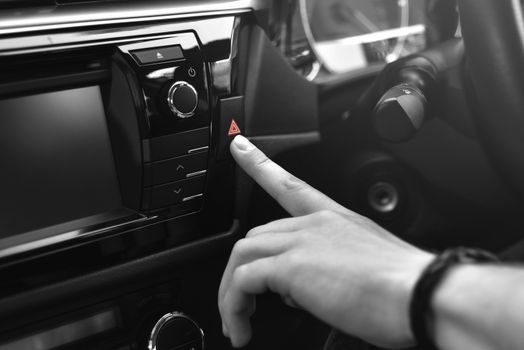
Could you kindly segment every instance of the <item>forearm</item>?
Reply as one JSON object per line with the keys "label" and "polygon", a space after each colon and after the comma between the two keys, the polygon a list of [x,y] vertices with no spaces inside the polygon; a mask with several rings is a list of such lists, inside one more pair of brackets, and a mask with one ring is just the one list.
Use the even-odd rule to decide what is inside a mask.
{"label": "forearm", "polygon": [[436,292],[433,300],[434,320],[434,335],[439,348],[446,350],[462,350],[466,349],[485,350],[514,350],[521,349],[524,342],[524,270],[510,267],[466,265],[452,270]]}

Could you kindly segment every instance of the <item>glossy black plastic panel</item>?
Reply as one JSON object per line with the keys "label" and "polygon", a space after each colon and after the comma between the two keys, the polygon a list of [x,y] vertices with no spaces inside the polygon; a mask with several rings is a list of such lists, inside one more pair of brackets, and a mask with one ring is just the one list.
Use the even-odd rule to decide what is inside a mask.
{"label": "glossy black plastic panel", "polygon": [[208,154],[206,153],[198,153],[200,154],[189,155],[175,158],[153,163],[144,164],[144,184],[147,186],[158,185],[169,182],[176,181],[195,176],[205,174],[207,170]]}
{"label": "glossy black plastic panel", "polygon": [[99,87],[86,87],[0,101],[0,157],[3,163],[3,169],[0,175],[0,183],[2,194],[0,201],[0,210],[2,214],[0,221],[0,236],[4,237],[42,228],[116,209],[122,206],[113,157],[101,95]]}
{"label": "glossy black plastic panel", "polygon": [[173,46],[169,46],[150,49],[131,51],[132,54],[139,64],[145,65],[148,64],[152,64],[178,60],[184,58],[184,55],[179,45],[175,45]]}

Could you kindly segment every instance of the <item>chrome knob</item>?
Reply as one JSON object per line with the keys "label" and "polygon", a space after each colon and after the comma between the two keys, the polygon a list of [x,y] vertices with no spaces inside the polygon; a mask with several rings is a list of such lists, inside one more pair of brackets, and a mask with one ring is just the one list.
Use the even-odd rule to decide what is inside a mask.
{"label": "chrome knob", "polygon": [[148,350],[169,350],[173,349],[194,350],[204,350],[204,333],[197,323],[183,313],[176,312],[166,314],[160,318],[152,329],[148,345]]}
{"label": "chrome knob", "polygon": [[198,106],[198,100],[199,98],[197,90],[190,84],[184,81],[176,81],[170,88],[168,92],[167,102],[170,109],[178,118],[184,119],[189,118],[195,115],[195,112]]}

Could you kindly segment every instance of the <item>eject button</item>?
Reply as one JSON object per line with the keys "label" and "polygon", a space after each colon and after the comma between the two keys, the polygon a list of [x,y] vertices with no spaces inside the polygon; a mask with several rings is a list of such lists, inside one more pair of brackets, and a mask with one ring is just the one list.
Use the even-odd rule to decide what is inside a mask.
{"label": "eject button", "polygon": [[176,46],[163,47],[143,50],[135,50],[130,52],[138,63],[142,65],[158,63],[183,59],[184,55],[182,50],[180,46],[176,45]]}

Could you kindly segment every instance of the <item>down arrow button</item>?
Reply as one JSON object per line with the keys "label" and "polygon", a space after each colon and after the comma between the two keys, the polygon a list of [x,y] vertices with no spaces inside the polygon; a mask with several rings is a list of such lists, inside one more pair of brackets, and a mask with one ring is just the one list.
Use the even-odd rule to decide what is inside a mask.
{"label": "down arrow button", "polygon": [[158,186],[151,188],[151,209],[156,209],[169,206],[196,199],[201,198],[204,193],[205,181],[206,177],[204,176],[198,177]]}

